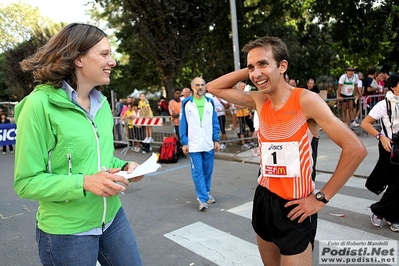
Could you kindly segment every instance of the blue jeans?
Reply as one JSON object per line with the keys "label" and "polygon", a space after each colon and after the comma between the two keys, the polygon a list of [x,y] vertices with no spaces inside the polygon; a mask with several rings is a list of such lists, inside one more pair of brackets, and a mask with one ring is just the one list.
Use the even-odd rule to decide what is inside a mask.
{"label": "blue jeans", "polygon": [[97,259],[102,266],[107,265],[118,265],[123,266],[127,265],[138,266],[142,265],[140,255],[134,235],[122,207],[119,209],[110,227],[101,235],[85,235],[81,236],[71,235],[58,235],[48,234],[37,228],[36,229],[36,240],[38,244],[41,263],[46,266],[51,265],[56,266],[60,265],[67,266],[74,266],[78,265],[87,266],[96,266]]}
{"label": "blue jeans", "polygon": [[192,178],[194,183],[195,189],[197,196],[201,202],[207,202],[209,198],[208,193],[211,189],[211,185],[213,169],[214,165],[214,151],[213,149],[207,152],[195,152],[189,153],[190,158],[191,162],[191,168]]}

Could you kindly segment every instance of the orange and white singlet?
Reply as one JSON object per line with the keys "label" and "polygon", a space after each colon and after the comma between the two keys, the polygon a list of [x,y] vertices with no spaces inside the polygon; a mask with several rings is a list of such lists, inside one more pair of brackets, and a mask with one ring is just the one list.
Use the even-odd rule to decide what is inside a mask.
{"label": "orange and white singlet", "polygon": [[258,183],[272,192],[285,199],[289,200],[302,198],[308,196],[314,189],[314,183],[312,179],[312,175],[314,170],[313,166],[315,158],[312,154],[318,152],[311,149],[318,147],[312,145],[313,136],[309,130],[306,118],[300,106],[300,95],[303,89],[295,88],[292,93],[289,99],[281,109],[276,111],[273,109],[269,100],[266,101],[262,108],[259,118],[259,132],[258,136],[260,145],[261,157],[260,156],[261,174],[258,179]]}

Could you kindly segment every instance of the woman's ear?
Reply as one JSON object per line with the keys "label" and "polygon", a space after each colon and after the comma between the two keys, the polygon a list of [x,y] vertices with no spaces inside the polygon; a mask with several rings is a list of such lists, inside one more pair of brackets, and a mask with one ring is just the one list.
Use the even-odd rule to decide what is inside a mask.
{"label": "woman's ear", "polygon": [[83,65],[82,59],[79,55],[79,57],[77,57],[74,61],[75,66],[80,67],[84,66]]}

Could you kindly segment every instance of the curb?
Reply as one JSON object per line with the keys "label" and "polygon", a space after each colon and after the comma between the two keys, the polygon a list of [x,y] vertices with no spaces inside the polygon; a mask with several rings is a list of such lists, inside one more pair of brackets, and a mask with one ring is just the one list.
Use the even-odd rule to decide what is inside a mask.
{"label": "curb", "polygon": [[217,152],[219,153],[215,153],[215,159],[225,160],[228,161],[232,161],[244,163],[259,164],[259,161],[253,162],[255,161],[248,160],[244,157],[241,157],[236,154],[229,153]]}

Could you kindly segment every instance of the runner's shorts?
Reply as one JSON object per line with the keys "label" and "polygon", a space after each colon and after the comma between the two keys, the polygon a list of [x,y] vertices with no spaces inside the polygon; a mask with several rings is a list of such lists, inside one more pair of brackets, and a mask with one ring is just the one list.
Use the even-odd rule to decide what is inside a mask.
{"label": "runner's shorts", "polygon": [[266,241],[274,243],[280,250],[280,255],[294,255],[302,253],[307,247],[310,242],[313,248],[317,225],[317,214],[312,215],[299,224],[296,220],[292,221],[287,217],[288,213],[296,206],[291,206],[287,208],[283,207],[289,200],[284,199],[273,193],[266,188],[258,185],[254,195],[252,219],[252,224],[255,231],[259,237]]}

